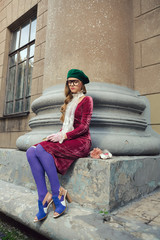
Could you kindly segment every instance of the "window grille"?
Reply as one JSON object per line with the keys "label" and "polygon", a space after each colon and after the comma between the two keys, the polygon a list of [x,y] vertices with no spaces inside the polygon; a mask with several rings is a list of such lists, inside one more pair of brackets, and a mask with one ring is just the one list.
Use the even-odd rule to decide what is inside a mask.
{"label": "window grille", "polygon": [[10,49],[9,58],[9,63],[7,79],[6,97],[5,104],[5,110],[4,115],[9,116],[7,115],[12,115],[25,113],[29,112],[30,105],[31,87],[32,77],[34,58],[35,41],[36,33],[36,17],[30,19],[14,31],[12,32]]}

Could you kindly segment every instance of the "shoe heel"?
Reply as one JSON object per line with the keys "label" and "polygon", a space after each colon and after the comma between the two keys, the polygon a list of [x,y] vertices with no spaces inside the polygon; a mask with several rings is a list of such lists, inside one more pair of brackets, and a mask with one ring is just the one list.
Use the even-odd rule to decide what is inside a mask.
{"label": "shoe heel", "polygon": [[53,204],[53,200],[51,200],[47,206],[47,212],[51,204]]}
{"label": "shoe heel", "polygon": [[55,205],[53,201],[52,203],[53,211],[55,211]]}
{"label": "shoe heel", "polygon": [[72,199],[67,190],[66,199],[68,202],[69,203],[73,202],[72,201]]}

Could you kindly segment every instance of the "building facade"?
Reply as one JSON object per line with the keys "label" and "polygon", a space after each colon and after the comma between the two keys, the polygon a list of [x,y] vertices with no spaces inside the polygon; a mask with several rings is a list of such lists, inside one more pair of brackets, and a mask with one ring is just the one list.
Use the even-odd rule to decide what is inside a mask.
{"label": "building facade", "polygon": [[160,33],[159,18],[160,20],[160,1],[146,0],[101,0],[97,1],[91,0],[83,1],[71,0],[67,1],[63,0],[0,0],[0,97],[1,101],[0,110],[0,148],[16,148],[16,141],[18,137],[23,135],[31,130],[27,123],[35,116],[31,108],[31,104],[36,99],[40,97],[45,89],[65,83],[67,71],[71,68],[78,68],[83,70],[89,77],[91,82],[115,84],[139,91],[139,94],[148,98],[151,108],[151,126],[156,132],[160,134],[160,113],[158,103],[160,99]]}

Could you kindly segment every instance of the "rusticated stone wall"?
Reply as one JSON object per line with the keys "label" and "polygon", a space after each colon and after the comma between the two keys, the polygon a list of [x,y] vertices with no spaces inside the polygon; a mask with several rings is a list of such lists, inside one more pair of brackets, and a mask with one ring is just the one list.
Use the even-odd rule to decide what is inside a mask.
{"label": "rusticated stone wall", "polygon": [[28,125],[29,118],[33,116],[32,112],[26,117],[3,118],[3,112],[5,97],[5,92],[7,73],[8,62],[8,58],[10,43],[11,33],[9,29],[11,25],[16,23],[21,18],[31,9],[37,5],[37,19],[36,38],[34,60],[34,66],[32,79],[31,96],[31,102],[40,96],[42,92],[43,88],[43,81],[44,63],[45,59],[44,58],[45,50],[46,34],[47,16],[48,4],[48,0],[26,0],[28,1],[21,0],[1,0],[0,3],[0,104],[0,139],[4,139],[0,143],[0,148],[16,148],[16,139],[21,135],[31,130]]}
{"label": "rusticated stone wall", "polygon": [[150,102],[151,110],[151,124],[153,129],[159,133],[160,133],[160,112],[159,108],[160,96],[160,1],[158,0],[133,0],[134,8],[134,21],[135,43],[135,82],[134,80],[135,89],[139,91],[143,95],[147,96]]}

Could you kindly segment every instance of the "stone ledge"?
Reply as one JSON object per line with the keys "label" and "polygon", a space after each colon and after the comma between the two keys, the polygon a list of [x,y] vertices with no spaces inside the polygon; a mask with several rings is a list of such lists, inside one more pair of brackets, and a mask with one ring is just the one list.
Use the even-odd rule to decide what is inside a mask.
{"label": "stone ledge", "polygon": [[[63,176],[59,176],[62,186],[69,190],[74,201],[84,206],[88,206],[97,209],[105,208],[109,210],[119,207],[152,191],[160,185],[160,155],[156,156],[128,156],[114,157],[109,160],[105,160],[86,158],[80,158],[72,165],[67,174]],[[20,151],[13,149],[0,149],[0,179],[13,184],[25,187],[31,190],[36,190],[33,178],[27,161],[25,152]]]}

